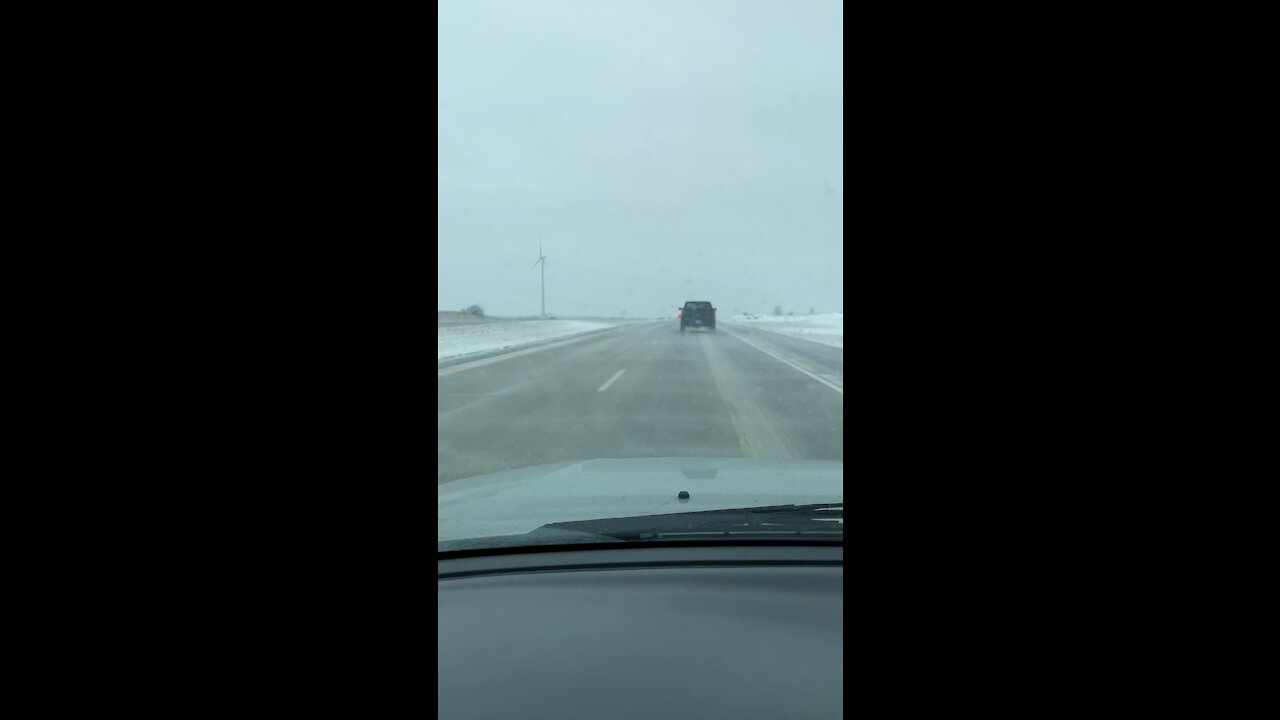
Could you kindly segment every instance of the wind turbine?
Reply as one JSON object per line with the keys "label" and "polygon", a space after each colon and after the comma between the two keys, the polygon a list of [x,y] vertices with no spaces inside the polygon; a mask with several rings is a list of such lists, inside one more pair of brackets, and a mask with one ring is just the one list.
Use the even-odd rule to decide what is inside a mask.
{"label": "wind turbine", "polygon": [[541,264],[542,288],[541,316],[545,318],[546,317],[545,306],[545,265],[547,258],[543,253],[541,241],[539,244],[539,259],[534,264],[535,267]]}

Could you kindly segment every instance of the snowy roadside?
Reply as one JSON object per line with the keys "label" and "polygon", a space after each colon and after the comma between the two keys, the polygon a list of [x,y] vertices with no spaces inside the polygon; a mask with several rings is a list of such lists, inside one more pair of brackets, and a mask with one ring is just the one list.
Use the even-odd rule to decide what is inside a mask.
{"label": "snowy roadside", "polygon": [[615,327],[619,323],[607,321],[553,320],[514,320],[470,324],[438,325],[438,361],[483,352],[506,349],[510,349],[550,340],[570,337],[584,333]]}
{"label": "snowy roadside", "polygon": [[826,313],[802,316],[739,316],[732,318],[722,318],[721,323],[732,326],[743,326],[790,336],[843,349],[843,313]]}

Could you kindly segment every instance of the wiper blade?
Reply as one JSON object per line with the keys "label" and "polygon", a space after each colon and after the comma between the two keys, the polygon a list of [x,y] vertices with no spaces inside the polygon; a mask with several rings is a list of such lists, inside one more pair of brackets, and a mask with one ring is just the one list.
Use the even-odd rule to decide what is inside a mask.
{"label": "wiper blade", "polygon": [[843,503],[823,503],[807,505],[788,505],[600,519],[549,524],[542,528],[579,531],[622,540],[768,538],[843,539]]}
{"label": "wiper blade", "polygon": [[786,505],[759,507],[752,507],[732,510],[706,511],[706,514],[718,512],[725,513],[743,512],[748,513],[787,513],[828,512],[842,517],[843,503],[817,503],[804,505]]}
{"label": "wiper blade", "polygon": [[671,540],[700,539],[707,540],[730,539],[772,539],[841,540],[844,533],[840,530],[763,530],[747,527],[737,530],[680,532],[626,533],[612,533],[608,536],[614,539],[637,540]]}

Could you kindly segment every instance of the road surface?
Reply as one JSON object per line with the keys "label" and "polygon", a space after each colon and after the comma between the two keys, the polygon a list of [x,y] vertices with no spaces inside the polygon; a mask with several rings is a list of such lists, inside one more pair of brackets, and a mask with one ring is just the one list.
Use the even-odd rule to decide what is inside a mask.
{"label": "road surface", "polygon": [[701,331],[679,332],[677,320],[630,325],[528,351],[438,369],[438,484],[476,475],[527,466],[603,458],[670,457],[758,457],[776,459],[843,460],[843,349],[721,322],[717,333]]}

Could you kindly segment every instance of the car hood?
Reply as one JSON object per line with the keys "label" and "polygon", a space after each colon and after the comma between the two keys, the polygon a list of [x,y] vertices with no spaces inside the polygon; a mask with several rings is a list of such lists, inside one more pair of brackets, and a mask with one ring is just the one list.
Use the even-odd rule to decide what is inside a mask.
{"label": "car hood", "polygon": [[[842,461],[764,460],[749,458],[647,458],[639,459],[601,459],[530,467],[452,481],[438,486],[438,542],[530,533],[547,524],[612,518],[784,505],[843,502],[843,465]],[[682,491],[688,493],[688,499],[677,498]]]}

